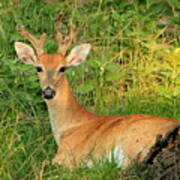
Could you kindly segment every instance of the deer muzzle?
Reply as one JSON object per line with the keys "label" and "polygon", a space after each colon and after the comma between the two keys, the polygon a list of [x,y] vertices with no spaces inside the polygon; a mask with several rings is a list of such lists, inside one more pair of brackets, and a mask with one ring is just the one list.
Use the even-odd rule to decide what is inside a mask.
{"label": "deer muzzle", "polygon": [[42,92],[42,94],[43,98],[48,99],[52,99],[55,95],[56,94],[55,90],[49,87],[45,88]]}

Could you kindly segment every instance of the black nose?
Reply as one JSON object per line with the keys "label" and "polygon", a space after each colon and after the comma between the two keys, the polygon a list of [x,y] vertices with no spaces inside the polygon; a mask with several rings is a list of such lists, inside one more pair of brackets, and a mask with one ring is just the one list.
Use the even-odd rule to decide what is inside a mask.
{"label": "black nose", "polygon": [[55,90],[49,87],[45,88],[42,92],[42,94],[45,99],[52,99],[55,95]]}

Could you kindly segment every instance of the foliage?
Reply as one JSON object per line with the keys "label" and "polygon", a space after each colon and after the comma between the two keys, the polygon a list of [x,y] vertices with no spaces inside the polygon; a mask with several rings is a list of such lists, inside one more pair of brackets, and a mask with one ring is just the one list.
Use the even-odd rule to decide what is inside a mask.
{"label": "foliage", "polygon": [[55,166],[51,164],[51,160],[55,153],[56,147],[50,128],[46,107],[41,97],[41,92],[35,72],[33,68],[20,63],[15,55],[14,46],[14,41],[25,41],[16,31],[16,24],[23,24],[29,31],[38,36],[43,32],[48,33],[48,39],[45,47],[48,53],[53,53],[57,50],[57,46],[53,39],[57,28],[61,25],[63,33],[67,33],[66,25],[71,25],[79,28],[79,36],[76,43],[88,42],[93,45],[93,50],[88,58],[87,62],[80,66],[75,68],[71,68],[67,71],[67,75],[80,102],[90,110],[106,114],[121,114],[144,113],[180,119],[180,38],[180,17],[179,19],[180,3],[178,0],[168,1],[158,0],[148,0],[144,1],[134,0],[125,1],[115,0],[68,0],[62,1],[54,0],[1,0],[0,5],[0,101],[0,141],[1,145],[0,152],[0,179],[94,179],[148,179],[143,175],[135,170],[127,177],[112,163],[97,163],[92,169],[82,168],[70,171],[60,166]]}

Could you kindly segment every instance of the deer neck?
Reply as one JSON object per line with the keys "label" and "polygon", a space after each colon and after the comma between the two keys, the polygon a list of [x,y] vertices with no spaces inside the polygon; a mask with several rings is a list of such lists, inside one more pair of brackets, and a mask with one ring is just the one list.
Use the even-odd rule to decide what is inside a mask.
{"label": "deer neck", "polygon": [[81,106],[79,104],[76,100],[72,92],[67,79],[65,75],[64,75],[57,91],[57,94],[55,98],[51,100],[46,101],[48,108],[52,130],[55,137],[57,143],[59,144],[60,135],[65,131],[73,127],[75,127],[84,123],[88,120],[93,118],[94,116],[95,115],[87,111]]}

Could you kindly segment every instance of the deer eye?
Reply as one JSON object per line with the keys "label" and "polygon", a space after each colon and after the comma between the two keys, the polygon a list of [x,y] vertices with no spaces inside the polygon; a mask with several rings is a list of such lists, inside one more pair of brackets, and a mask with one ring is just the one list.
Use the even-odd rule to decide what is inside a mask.
{"label": "deer eye", "polygon": [[43,71],[41,67],[36,67],[37,72],[42,72]]}
{"label": "deer eye", "polygon": [[59,72],[65,72],[66,68],[67,67],[61,67],[59,70]]}

